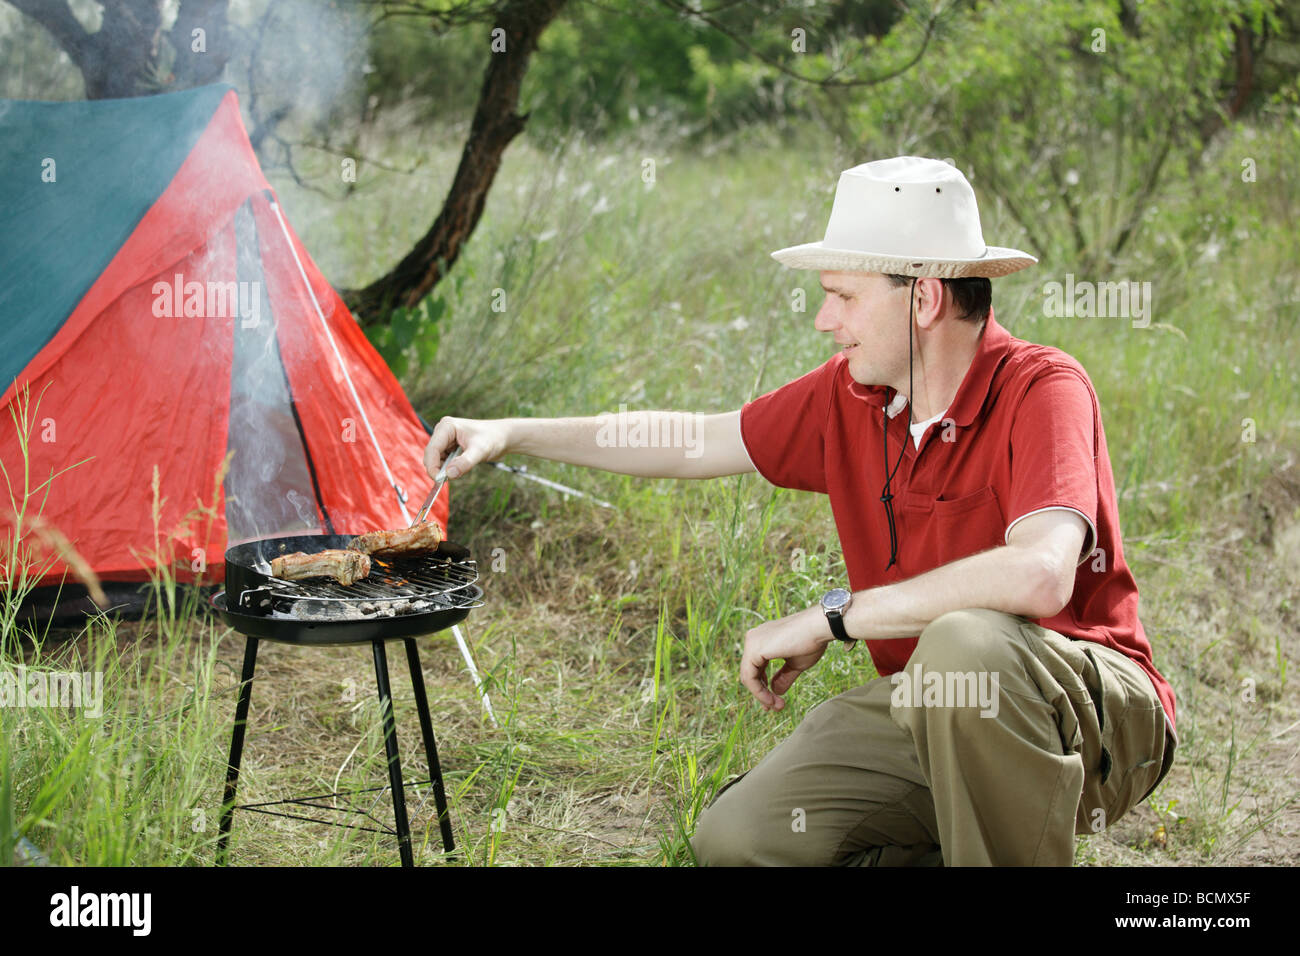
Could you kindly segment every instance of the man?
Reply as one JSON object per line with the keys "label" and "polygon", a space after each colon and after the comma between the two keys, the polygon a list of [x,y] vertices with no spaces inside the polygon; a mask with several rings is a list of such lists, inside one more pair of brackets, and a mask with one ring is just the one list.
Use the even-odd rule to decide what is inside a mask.
{"label": "man", "polygon": [[[1096,396],[1084,369],[1067,354],[1012,337],[993,317],[989,280],[1037,262],[1024,252],[985,245],[972,188],[958,169],[936,160],[902,157],[857,166],[841,175],[824,240],[773,252],[787,266],[818,270],[827,297],[813,324],[842,347],[825,365],[731,413],[700,417],[701,440],[692,458],[681,449],[601,447],[601,418],[488,422],[442,419],[425,452],[431,474],[456,442],[465,450],[450,475],[512,451],[634,475],[699,478],[756,471],[776,485],[828,494],[844,554],[850,588],[830,590],[817,605],[747,632],[741,680],[766,710],[781,710],[789,687],[835,643],[866,643],[880,677],[814,707],[788,739],[720,791],[698,820],[692,846],[700,863],[730,865],[1070,865],[1074,834],[1099,831],[1146,797],[1167,774],[1174,755],[1174,693],[1156,669],[1137,613],[1138,591],[1123,556],[1114,485]],[[659,429],[663,412],[642,413],[647,427]],[[768,665],[784,662],[769,683]]]}

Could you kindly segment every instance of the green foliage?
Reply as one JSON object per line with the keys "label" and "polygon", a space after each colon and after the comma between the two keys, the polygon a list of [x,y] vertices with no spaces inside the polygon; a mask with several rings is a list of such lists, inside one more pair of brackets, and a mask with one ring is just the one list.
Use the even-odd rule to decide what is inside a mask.
{"label": "green foliage", "polygon": [[430,116],[445,116],[466,113],[473,109],[486,65],[488,45],[482,27],[471,27],[443,35],[434,33],[425,18],[393,17],[379,21],[369,35],[369,70],[364,80],[369,103],[368,112],[373,115],[409,101],[423,101]]}
{"label": "green foliage", "polygon": [[[739,130],[723,176],[714,140],[701,150],[666,141],[655,186],[640,181],[641,145],[617,138],[548,156],[530,134],[510,148],[480,228],[435,294],[368,333],[429,417],[590,414],[616,406],[727,410],[824,362],[826,343],[810,330],[817,301],[792,316],[791,288],[816,292],[816,279],[774,267],[769,250],[819,236],[838,169],[897,151],[950,155],[973,174],[990,240],[1016,242],[1003,226],[1021,222],[1049,269],[1096,260],[1124,275],[1157,279],[1159,311],[1151,329],[1041,316],[1042,267],[994,283],[998,318],[1019,336],[1066,349],[1088,369],[1100,398],[1117,486],[1127,558],[1142,589],[1142,614],[1161,670],[1178,685],[1181,746],[1174,773],[1149,805],[1160,823],[1149,861],[1224,862],[1293,795],[1249,818],[1244,808],[1269,786],[1294,785],[1251,746],[1269,720],[1263,706],[1214,722],[1224,685],[1204,681],[1216,659],[1245,655],[1243,629],[1280,686],[1295,655],[1291,631],[1250,608],[1263,584],[1238,590],[1213,563],[1246,490],[1266,488],[1294,455],[1297,371],[1278,358],[1295,351],[1300,202],[1300,90],[1293,78],[1260,82],[1269,102],[1248,124],[1232,124],[1202,147],[1229,77],[1232,19],[1266,25],[1277,7],[1249,3],[1123,4],[1141,17],[1125,22],[1118,5],[1006,2],[953,8],[917,71],[883,86],[820,97],[697,28],[611,16],[608,36],[590,33],[601,11],[575,8],[547,34],[527,100],[539,120],[591,130],[600,110],[613,130],[654,107],[702,120],[764,114],[764,83],[820,117],[778,137],[767,126]],[[640,862],[691,863],[689,837],[709,796],[791,732],[809,706],[874,676],[865,652],[831,653],[795,684],[782,715],[761,715],[735,678],[745,628],[810,604],[844,569],[823,497],[776,491],[754,476],[714,482],[651,482],[532,461],[533,470],[616,502],[612,513],[480,467],[457,484],[453,517],[480,559],[490,597],[466,627],[504,727],[489,727],[445,637],[429,660],[431,692],[448,703],[437,726],[459,838],[471,863]],[[104,659],[28,661],[29,665],[105,671],[105,718],[8,708],[0,712],[0,854],[25,832],[58,863],[204,863],[210,859],[238,668],[215,654],[223,634],[161,579],[144,642],[97,620],[90,635]],[[358,273],[399,257],[426,226],[446,183],[427,172],[384,178],[337,208],[303,197],[303,209],[323,218],[303,233],[310,249],[345,239]],[[317,852],[299,827],[282,831],[251,815],[236,824],[239,858],[265,863],[392,862],[392,845],[349,833]],[[254,794],[323,764],[288,724],[251,742],[244,779]],[[427,65],[414,39],[391,83],[413,68],[459,70],[471,105],[485,58],[478,40],[448,46]],[[880,64],[901,62],[916,45],[920,22],[912,15],[871,47]],[[383,771],[375,710],[350,718],[325,708],[342,729],[364,716],[367,784]],[[840,63],[830,46],[814,41],[798,68],[822,76]],[[266,671],[265,707],[310,675]],[[842,4],[841,28],[866,33],[871,4]],[[632,829],[610,826],[625,796],[643,798]],[[461,144],[448,136],[437,175],[450,176]],[[789,24],[774,19],[763,34],[774,49],[787,42]],[[485,569],[496,546],[509,556],[508,572]],[[412,737],[410,699],[398,701],[400,729]],[[1242,417],[1259,421],[1258,443],[1242,442]],[[1255,566],[1256,582],[1285,563],[1287,554]],[[1259,183],[1241,180],[1243,156],[1258,163]],[[1094,28],[1107,30],[1107,54],[1090,50]],[[1111,837],[1081,843],[1092,863]],[[508,292],[509,309],[489,308],[496,288]],[[319,666],[348,675],[342,655]],[[1127,223],[1141,227],[1115,251]]]}
{"label": "green foliage", "polygon": [[857,152],[880,152],[867,146],[885,133],[909,152],[952,157],[982,191],[1007,209],[1035,255],[1081,272],[1107,266],[1139,233],[1163,184],[1194,172],[1208,137],[1220,128],[1221,113],[1235,79],[1235,29],[1249,27],[1255,35],[1277,26],[1278,0],[1200,0],[1132,6],[1094,0],[1003,0],[949,20],[918,68],[842,108],[836,125]]}
{"label": "green foliage", "polygon": [[[414,308],[399,307],[393,310],[387,324],[366,326],[367,336],[396,376],[405,376],[411,369],[413,360],[421,367],[431,366],[436,359],[441,337],[441,323],[447,312],[447,299],[436,293],[427,296]],[[458,280],[449,280],[455,290],[458,286]]]}
{"label": "green foliage", "polygon": [[[549,143],[580,127],[586,135],[602,136],[650,121],[676,121],[696,131],[729,129],[807,109],[811,89],[790,74],[842,80],[897,64],[915,49],[916,31],[906,28],[891,38],[890,27],[903,20],[914,26],[915,15],[892,0],[852,0],[827,4],[766,0],[719,6],[713,15],[721,29],[680,15],[670,4],[640,0],[611,0],[597,4],[572,0],[543,34],[524,81],[521,110],[529,114],[529,134]],[[380,22],[371,35],[367,90],[375,112],[409,99],[419,99],[431,115],[463,114],[473,109],[487,62],[488,36],[486,23],[474,23],[439,36],[423,18],[393,17]],[[873,59],[847,53],[863,44]],[[795,50],[794,30],[802,32],[802,47]]]}
{"label": "green foliage", "polygon": [[[771,95],[777,71],[753,58],[745,49],[716,30],[675,19],[664,6],[623,1],[606,7],[574,2],[545,33],[525,84],[524,99],[532,113],[535,135],[558,136],[578,125],[588,134],[601,134],[671,115],[694,126],[733,126],[771,116],[781,104]],[[738,27],[742,35],[755,36],[759,13],[747,11]],[[788,49],[788,39],[774,32],[768,37]]]}

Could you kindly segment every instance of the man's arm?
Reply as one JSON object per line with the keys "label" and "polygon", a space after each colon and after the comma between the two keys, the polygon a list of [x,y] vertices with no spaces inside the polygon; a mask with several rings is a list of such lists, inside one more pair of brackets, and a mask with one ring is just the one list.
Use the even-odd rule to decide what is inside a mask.
{"label": "man's arm", "polygon": [[425,451],[425,465],[431,476],[437,472],[450,447],[459,445],[463,452],[448,468],[448,478],[457,478],[482,461],[491,461],[515,453],[640,477],[685,478],[712,478],[755,471],[741,439],[740,410],[712,415],[662,411],[625,412],[584,418],[471,420],[445,417],[435,427]]}
{"label": "man's arm", "polygon": [[1088,533],[1086,522],[1074,511],[1055,509],[1026,517],[1013,527],[1007,545],[963,558],[900,582],[858,592],[844,618],[847,633],[857,639],[882,639],[916,636],[933,620],[951,610],[974,607],[988,608],[1033,619],[1049,618],[1060,612],[1072,595],[1079,555]]}
{"label": "man's arm", "polygon": [[[982,607],[1035,619],[1053,617],[1068,603],[1088,526],[1076,512],[1056,509],[1027,516],[1012,527],[1009,544],[957,560],[900,582],[856,592],[843,620],[848,635],[859,640],[918,636],[931,621],[952,610]],[[740,679],[767,711],[784,708],[783,696],[800,674],[816,664],[834,638],[820,606],[814,606],[783,618],[764,623],[746,632]],[[785,663],[767,686],[767,665],[776,659]]]}

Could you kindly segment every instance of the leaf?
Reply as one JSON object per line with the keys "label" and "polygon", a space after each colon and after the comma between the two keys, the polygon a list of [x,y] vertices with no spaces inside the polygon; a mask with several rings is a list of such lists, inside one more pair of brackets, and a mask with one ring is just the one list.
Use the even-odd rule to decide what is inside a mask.
{"label": "leaf", "polygon": [[396,337],[392,328],[385,326],[377,326],[367,330],[372,344],[393,373],[399,378],[404,375],[409,365],[409,359],[406,353],[406,348],[394,341]]}
{"label": "leaf", "polygon": [[425,312],[425,317],[428,324],[433,325],[439,322],[447,310],[447,304],[445,300],[441,298],[428,297],[424,300]]}
{"label": "leaf", "polygon": [[413,343],[419,327],[419,319],[417,311],[402,308],[393,312],[390,322],[394,343],[401,349],[405,349]]}
{"label": "leaf", "polygon": [[431,365],[435,360],[438,352],[440,341],[440,334],[436,325],[425,329],[415,342],[416,355],[421,365]]}
{"label": "leaf", "polygon": [[382,354],[385,347],[391,340],[391,329],[386,325],[378,324],[367,326],[363,326],[363,330],[373,347]]}

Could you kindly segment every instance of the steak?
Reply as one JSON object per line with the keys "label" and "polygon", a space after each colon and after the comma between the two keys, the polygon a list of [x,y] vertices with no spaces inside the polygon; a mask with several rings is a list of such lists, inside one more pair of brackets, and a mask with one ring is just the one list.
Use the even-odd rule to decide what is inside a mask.
{"label": "steak", "polygon": [[330,549],[312,554],[296,552],[271,559],[271,575],[284,580],[300,580],[317,577],[330,577],[343,586],[350,585],[370,574],[371,562],[366,554],[353,550]]}
{"label": "steak", "polygon": [[361,535],[349,542],[348,548],[377,557],[397,557],[426,554],[435,551],[442,540],[441,530],[437,524],[430,522],[423,522],[410,529],[376,531]]}

